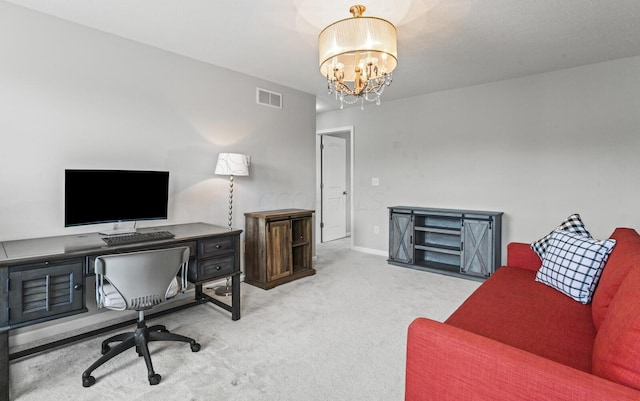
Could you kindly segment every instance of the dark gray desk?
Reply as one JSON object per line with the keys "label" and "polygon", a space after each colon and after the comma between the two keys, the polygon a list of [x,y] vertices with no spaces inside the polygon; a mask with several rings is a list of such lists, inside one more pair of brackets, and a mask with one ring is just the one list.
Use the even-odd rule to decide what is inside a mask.
{"label": "dark gray desk", "polygon": [[[230,312],[233,320],[240,320],[240,235],[242,231],[203,223],[183,224],[139,229],[140,232],[159,231],[165,230],[173,233],[176,237],[166,240],[141,242],[128,245],[106,246],[101,235],[95,233],[0,242],[0,401],[9,401],[9,361],[17,356],[9,354],[9,330],[88,311],[85,302],[85,277],[93,275],[93,262],[98,255],[164,248],[176,246],[188,246],[191,252],[188,274],[189,281],[195,284],[195,298],[193,304],[211,302]],[[203,293],[202,286],[206,282],[231,276],[232,286],[231,306]],[[35,286],[45,295],[36,298],[28,291]],[[50,285],[57,281],[65,285]],[[29,355],[28,351],[18,356]]]}

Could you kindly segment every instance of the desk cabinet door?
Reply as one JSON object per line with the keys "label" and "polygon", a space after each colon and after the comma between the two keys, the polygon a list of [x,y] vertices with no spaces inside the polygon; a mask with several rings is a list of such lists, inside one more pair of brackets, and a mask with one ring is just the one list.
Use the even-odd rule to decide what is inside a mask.
{"label": "desk cabinet door", "polygon": [[9,320],[11,325],[26,321],[43,320],[61,314],[70,314],[74,312],[80,312],[84,310],[83,295],[83,265],[82,260],[68,260],[28,266],[18,266],[10,268],[9,303]]}

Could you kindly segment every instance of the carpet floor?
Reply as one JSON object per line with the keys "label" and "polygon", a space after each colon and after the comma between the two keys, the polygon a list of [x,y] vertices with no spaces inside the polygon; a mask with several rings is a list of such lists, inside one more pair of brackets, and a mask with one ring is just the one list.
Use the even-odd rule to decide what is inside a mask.
{"label": "carpet floor", "polygon": [[149,386],[144,361],[132,350],[116,357],[95,371],[96,384],[89,388],[82,387],[81,373],[100,356],[100,342],[115,332],[10,362],[11,400],[172,400],[297,401],[334,400],[343,401],[402,400],[404,396],[404,380],[407,325],[416,317],[423,316],[442,321],[479,286],[478,282],[388,265],[384,257],[349,250],[347,239],[317,245],[316,275],[298,280],[267,291],[242,283],[241,319],[233,322],[229,313],[211,305],[201,305],[150,320],[148,324],[165,324],[170,331],[195,338],[203,346],[200,352],[193,354],[187,344],[157,342],[149,344],[155,369],[162,377],[162,382],[155,386]]}

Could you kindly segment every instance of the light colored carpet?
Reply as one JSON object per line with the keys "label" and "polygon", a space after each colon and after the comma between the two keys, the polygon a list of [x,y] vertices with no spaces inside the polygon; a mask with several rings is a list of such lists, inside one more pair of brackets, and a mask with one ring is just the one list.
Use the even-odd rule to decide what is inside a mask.
{"label": "light colored carpet", "polygon": [[196,338],[203,345],[200,352],[192,353],[187,344],[167,343],[152,343],[150,347],[155,370],[163,377],[158,386],[149,386],[144,361],[132,350],[111,360],[94,372],[97,382],[90,388],[82,388],[81,374],[100,354],[100,342],[112,333],[11,362],[10,368],[11,400],[246,400],[293,401],[336,400],[341,401],[402,400],[404,396],[404,380],[407,325],[416,317],[423,316],[442,321],[478,286],[478,282],[388,265],[384,257],[348,250],[348,239],[317,245],[317,274],[267,291],[242,283],[242,319],[233,322],[229,314],[212,305],[201,305],[151,320],[150,324],[163,323],[171,331]]}

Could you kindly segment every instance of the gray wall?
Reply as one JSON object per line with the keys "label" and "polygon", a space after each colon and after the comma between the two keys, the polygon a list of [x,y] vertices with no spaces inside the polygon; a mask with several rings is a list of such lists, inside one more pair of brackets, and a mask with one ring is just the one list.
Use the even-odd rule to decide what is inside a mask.
{"label": "gray wall", "polygon": [[[317,130],[355,125],[354,226],[352,230],[356,247],[386,252],[388,247],[388,205],[407,205],[504,211],[503,241],[532,241],[547,233],[571,213],[579,212],[594,236],[605,238],[618,226],[640,228],[640,215],[637,208],[640,191],[638,177],[640,166],[640,56],[527,77],[393,101],[367,107],[363,111],[358,107],[317,115]],[[380,187],[371,186],[371,177],[380,177]],[[375,225],[382,227],[379,236],[372,233]]]}
{"label": "gray wall", "polygon": [[[0,240],[96,231],[103,226],[64,228],[64,168],[99,168],[169,170],[171,175],[169,221],[141,223],[147,225],[202,221],[226,226],[228,209],[228,177],[213,175],[219,152],[237,152],[251,155],[250,177],[236,177],[234,189],[234,227],[244,228],[244,211],[292,207],[313,208],[315,204],[315,101],[314,96],[64,21],[0,2],[0,188]],[[283,93],[283,110],[256,105],[256,86]]]}

